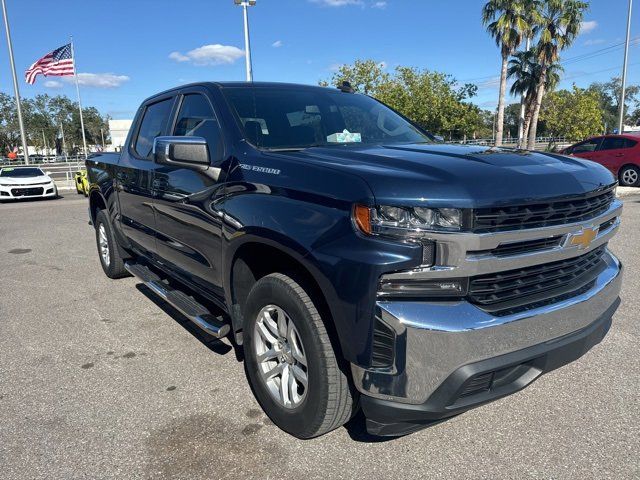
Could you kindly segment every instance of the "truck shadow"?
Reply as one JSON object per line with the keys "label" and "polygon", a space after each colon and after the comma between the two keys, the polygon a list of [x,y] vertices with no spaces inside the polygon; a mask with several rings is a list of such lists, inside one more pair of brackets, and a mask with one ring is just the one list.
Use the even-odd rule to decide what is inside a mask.
{"label": "truck shadow", "polygon": [[[242,350],[232,343],[232,346],[208,334],[203,331],[180,312],[167,302],[158,297],[155,293],[143,284],[139,283],[135,285],[139,291],[162,310],[211,351],[220,355],[225,355],[233,350],[235,354],[237,361],[243,361]],[[215,315],[220,313],[213,310],[210,305],[206,305]]]}

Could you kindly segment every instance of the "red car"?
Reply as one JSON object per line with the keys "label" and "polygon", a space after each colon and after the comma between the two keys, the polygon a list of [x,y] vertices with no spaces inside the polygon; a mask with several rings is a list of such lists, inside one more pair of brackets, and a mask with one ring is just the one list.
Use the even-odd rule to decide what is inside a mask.
{"label": "red car", "polygon": [[562,153],[590,160],[605,166],[618,178],[620,185],[640,187],[640,137],[629,134],[622,135],[610,135],[595,137],[571,146],[563,150]]}

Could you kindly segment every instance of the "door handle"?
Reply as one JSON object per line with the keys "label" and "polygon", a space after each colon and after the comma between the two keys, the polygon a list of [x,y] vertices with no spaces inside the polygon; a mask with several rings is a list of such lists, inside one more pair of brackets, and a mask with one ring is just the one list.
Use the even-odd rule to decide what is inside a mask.
{"label": "door handle", "polygon": [[619,154],[615,154],[615,157],[622,157],[625,155],[622,153],[617,153]]}

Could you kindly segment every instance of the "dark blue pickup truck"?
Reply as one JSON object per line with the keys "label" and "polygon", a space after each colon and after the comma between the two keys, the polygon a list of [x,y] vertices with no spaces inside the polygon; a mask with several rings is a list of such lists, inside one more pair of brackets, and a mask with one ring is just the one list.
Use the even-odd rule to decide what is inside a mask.
{"label": "dark blue pickup truck", "polygon": [[148,98],[140,107],[121,155],[101,155],[87,160],[91,216],[103,270],[112,279],[132,274],[211,335],[235,342],[244,353],[246,373],[259,404],[276,425],[301,439],[317,436],[341,426],[362,408],[369,432],[379,435],[401,435],[522,389],[544,373],[575,360],[605,336],[619,302],[621,264],[606,247],[620,225],[621,203],[615,198],[616,180],[603,167],[583,160],[553,154],[484,147],[445,145],[372,97],[353,93],[347,84],[338,89],[275,83],[201,83],[176,88]]}

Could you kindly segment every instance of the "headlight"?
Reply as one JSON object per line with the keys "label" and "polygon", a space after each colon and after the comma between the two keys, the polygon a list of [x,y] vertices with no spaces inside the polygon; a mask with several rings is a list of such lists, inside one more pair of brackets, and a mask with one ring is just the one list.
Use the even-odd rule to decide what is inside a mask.
{"label": "headlight", "polygon": [[424,232],[433,231],[460,231],[462,227],[462,210],[454,208],[399,207],[395,206],[380,206],[372,208],[356,204],[354,208],[354,220],[357,226],[365,233],[382,235],[403,238],[419,238],[424,236]]}

